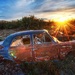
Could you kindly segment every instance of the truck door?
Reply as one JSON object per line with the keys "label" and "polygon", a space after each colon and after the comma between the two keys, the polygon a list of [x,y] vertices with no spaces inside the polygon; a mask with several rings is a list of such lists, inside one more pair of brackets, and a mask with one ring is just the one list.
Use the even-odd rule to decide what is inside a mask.
{"label": "truck door", "polygon": [[35,59],[36,61],[47,60],[49,60],[57,57],[57,55],[58,51],[54,48],[56,47],[54,43],[53,42],[52,38],[46,33],[41,33],[34,35],[34,45]]}
{"label": "truck door", "polygon": [[32,56],[31,55],[31,51],[32,47],[31,44],[31,40],[30,35],[24,35],[22,36],[18,36],[13,39],[10,49],[10,51],[9,51],[11,56],[15,57],[13,58],[15,59],[23,61],[31,61]]}

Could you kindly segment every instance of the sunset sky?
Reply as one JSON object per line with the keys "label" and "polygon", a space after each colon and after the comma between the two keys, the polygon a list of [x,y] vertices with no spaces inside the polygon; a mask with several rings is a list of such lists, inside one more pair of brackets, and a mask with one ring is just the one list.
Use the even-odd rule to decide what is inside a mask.
{"label": "sunset sky", "polygon": [[53,20],[58,20],[56,21],[66,20],[71,18],[75,18],[75,0],[0,0],[0,20],[13,20],[20,19],[25,16],[33,15],[38,18],[42,18],[48,20],[46,19],[50,20],[48,19]]}

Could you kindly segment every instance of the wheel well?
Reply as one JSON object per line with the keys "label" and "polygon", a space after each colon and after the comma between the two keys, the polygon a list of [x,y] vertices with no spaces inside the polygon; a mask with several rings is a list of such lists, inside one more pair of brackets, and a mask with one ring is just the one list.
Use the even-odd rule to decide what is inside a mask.
{"label": "wheel well", "polygon": [[0,57],[0,62],[4,61],[5,62],[10,61],[8,62],[13,62],[13,60],[8,59],[4,58],[1,54]]}
{"label": "wheel well", "polygon": [[75,56],[75,51],[72,51],[68,52],[69,53],[65,56]]}

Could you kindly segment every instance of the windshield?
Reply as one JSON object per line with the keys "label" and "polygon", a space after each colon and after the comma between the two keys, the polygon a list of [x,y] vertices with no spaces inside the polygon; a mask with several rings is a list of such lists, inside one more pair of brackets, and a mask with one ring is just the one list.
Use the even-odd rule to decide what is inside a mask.
{"label": "windshield", "polygon": [[53,40],[58,43],[60,43],[60,42],[56,37],[52,36]]}

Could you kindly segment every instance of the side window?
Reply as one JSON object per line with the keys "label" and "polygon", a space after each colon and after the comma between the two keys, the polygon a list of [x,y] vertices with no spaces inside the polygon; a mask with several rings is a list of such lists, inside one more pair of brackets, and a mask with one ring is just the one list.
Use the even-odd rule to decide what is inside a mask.
{"label": "side window", "polygon": [[51,41],[50,37],[46,32],[45,35],[45,42],[52,42],[52,39]]}
{"label": "side window", "polygon": [[33,40],[34,44],[42,44],[44,40],[43,37],[43,33],[37,33],[39,34],[34,34],[33,36]]}
{"label": "side window", "polygon": [[22,41],[24,45],[29,44],[30,44],[30,36],[28,35],[25,36],[24,35]]}
{"label": "side window", "polygon": [[30,35],[25,35],[23,36],[18,36],[13,39],[11,46],[17,46],[30,44]]}
{"label": "side window", "polygon": [[46,33],[37,33],[39,34],[34,34],[33,36],[33,40],[34,44],[38,44],[49,43],[51,42],[50,36]]}

